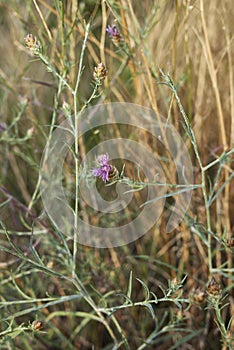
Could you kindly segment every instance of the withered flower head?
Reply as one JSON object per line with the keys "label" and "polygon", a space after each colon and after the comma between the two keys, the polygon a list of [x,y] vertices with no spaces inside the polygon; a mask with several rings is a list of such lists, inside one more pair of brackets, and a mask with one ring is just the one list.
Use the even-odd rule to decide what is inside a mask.
{"label": "withered flower head", "polygon": [[212,296],[219,296],[221,294],[222,290],[220,285],[213,276],[212,277],[208,284],[207,289],[208,294]]}
{"label": "withered flower head", "polygon": [[101,83],[102,79],[103,81],[107,75],[107,73],[108,73],[106,68],[104,64],[102,62],[98,64],[97,67],[94,68],[93,76],[94,76],[95,81]]}

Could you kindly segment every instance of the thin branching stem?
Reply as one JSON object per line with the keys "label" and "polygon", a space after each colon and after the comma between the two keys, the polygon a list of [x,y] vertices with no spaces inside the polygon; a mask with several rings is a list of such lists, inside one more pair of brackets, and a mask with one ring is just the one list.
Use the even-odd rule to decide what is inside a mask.
{"label": "thin branching stem", "polygon": [[[206,174],[206,169],[203,165],[198,149],[197,142],[188,117],[185,111],[181,102],[174,83],[169,74],[165,74],[160,70],[161,73],[164,80],[164,84],[166,84],[172,91],[176,99],[178,106],[183,118],[185,125],[186,131],[188,136],[191,141],[195,155],[199,165],[201,172],[201,185],[203,196],[206,213],[207,231],[211,231],[211,220],[210,213],[209,198],[207,193]],[[207,244],[208,252],[208,266],[211,274],[213,268],[212,265],[212,258],[211,239],[211,235],[208,235],[208,240]]]}

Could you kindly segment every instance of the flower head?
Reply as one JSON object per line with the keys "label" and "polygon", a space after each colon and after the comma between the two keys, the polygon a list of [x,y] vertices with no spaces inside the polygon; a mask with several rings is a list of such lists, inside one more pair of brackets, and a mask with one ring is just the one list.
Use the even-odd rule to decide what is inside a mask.
{"label": "flower head", "polygon": [[111,39],[112,39],[113,43],[117,46],[119,46],[119,44],[123,41],[122,36],[119,31],[117,27],[114,25],[110,26],[110,24],[106,29],[106,31]]}
{"label": "flower head", "polygon": [[119,173],[116,167],[110,164],[109,163],[109,156],[107,152],[106,154],[98,155],[96,162],[98,166],[98,167],[93,169],[92,171],[92,175],[99,177],[105,182],[109,181],[110,182],[115,182],[119,180]]}
{"label": "flower head", "polygon": [[93,75],[96,82],[101,84],[101,81],[104,80],[107,75],[107,70],[104,64],[103,63],[99,63],[94,69],[94,71]]}
{"label": "flower head", "polygon": [[207,289],[208,294],[212,296],[216,297],[220,295],[221,295],[222,291],[220,284],[219,284],[216,280],[212,275],[212,277],[208,284]]}
{"label": "flower head", "polygon": [[109,157],[108,153],[100,155],[99,155],[96,162],[97,162],[98,167],[92,170],[92,174],[97,177],[100,177],[105,182],[109,180],[109,173],[112,171],[112,167],[109,163]]}
{"label": "flower head", "polygon": [[41,45],[39,40],[38,40],[36,36],[34,36],[31,34],[27,34],[27,36],[25,38],[25,43],[27,48],[35,54],[39,53],[41,49]]}

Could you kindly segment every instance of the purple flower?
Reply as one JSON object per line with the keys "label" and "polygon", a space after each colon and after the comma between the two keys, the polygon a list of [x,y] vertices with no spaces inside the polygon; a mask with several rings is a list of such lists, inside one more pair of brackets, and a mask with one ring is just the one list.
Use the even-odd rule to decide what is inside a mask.
{"label": "purple flower", "polygon": [[113,43],[117,46],[122,42],[122,37],[117,27],[114,25],[110,26],[110,24],[106,29],[106,31],[111,39],[112,39]]}
{"label": "purple flower", "polygon": [[98,156],[96,161],[98,165],[98,167],[92,170],[92,174],[97,177],[100,177],[105,182],[109,180],[109,174],[112,170],[113,169],[111,165],[109,163],[109,157],[108,153],[106,153]]}
{"label": "purple flower", "polygon": [[106,29],[106,31],[112,39],[113,36],[119,36],[120,34],[117,27],[115,25],[111,26],[109,25]]}

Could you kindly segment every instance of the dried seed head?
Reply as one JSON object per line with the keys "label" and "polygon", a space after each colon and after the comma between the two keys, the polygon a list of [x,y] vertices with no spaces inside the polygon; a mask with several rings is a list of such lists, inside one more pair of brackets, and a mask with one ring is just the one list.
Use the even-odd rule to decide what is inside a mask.
{"label": "dried seed head", "polygon": [[43,323],[42,322],[38,320],[34,320],[32,323],[32,326],[33,330],[37,331],[42,329],[43,327]]}
{"label": "dried seed head", "polygon": [[207,291],[209,295],[214,296],[219,296],[221,294],[222,290],[220,285],[213,276],[212,277],[208,284]]}
{"label": "dried seed head", "polygon": [[102,79],[103,81],[107,75],[108,72],[104,64],[102,62],[98,64],[97,67],[94,68],[93,76],[94,76],[95,81],[101,83]]}

